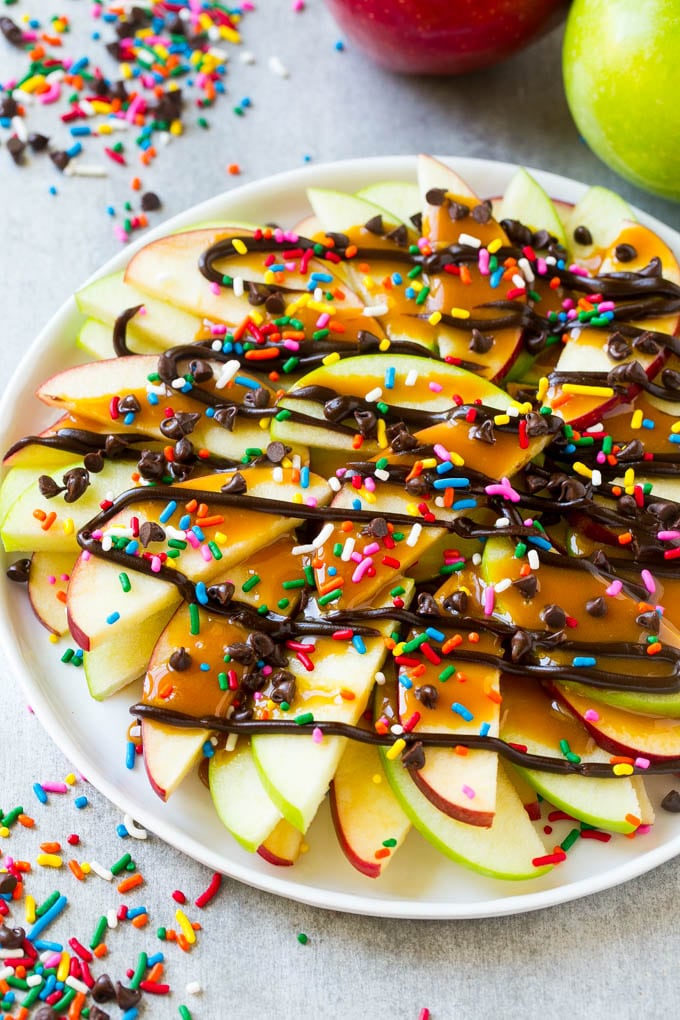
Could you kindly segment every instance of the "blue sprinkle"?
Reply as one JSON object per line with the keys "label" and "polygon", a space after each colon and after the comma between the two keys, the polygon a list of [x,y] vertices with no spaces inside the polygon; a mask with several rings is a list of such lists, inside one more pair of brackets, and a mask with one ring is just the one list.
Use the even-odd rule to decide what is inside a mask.
{"label": "blue sprinkle", "polygon": [[669,434],[668,439],[671,443],[678,444],[680,443],[680,434]]}
{"label": "blue sprinkle", "polygon": [[191,526],[191,518],[190,514],[184,514],[180,519],[178,524],[178,528],[184,531],[188,530]]}
{"label": "blue sprinkle", "polygon": [[454,477],[456,478],[442,478],[436,479],[433,483],[433,488],[440,490],[452,488],[456,489],[469,487],[471,481],[467,478]]}
{"label": "blue sprinkle", "polygon": [[655,427],[655,423],[653,420],[645,418],[642,422],[642,427],[649,430],[653,430]]}
{"label": "blue sprinkle", "polygon": [[505,269],[503,268],[499,268],[490,275],[489,280],[490,287],[495,289],[499,286],[503,276]]}
{"label": "blue sprinkle", "polygon": [[143,914],[148,913],[148,909],[144,906],[139,905],[135,907],[128,910],[126,917],[126,919],[132,919]]}
{"label": "blue sprinkle", "polygon": [[149,955],[147,962],[148,967],[152,967],[158,963],[163,963],[165,959],[163,952],[159,952],[150,957]]}
{"label": "blue sprinkle", "polygon": [[245,377],[236,375],[234,381],[238,384],[250,389],[259,389],[260,385],[258,381]]}
{"label": "blue sprinkle", "polygon": [[454,702],[451,707],[452,711],[460,715],[464,720],[469,722],[473,720],[474,716],[467,708],[459,703]]}
{"label": "blue sprinkle", "polygon": [[196,524],[191,529],[194,534],[195,534],[199,541],[204,541],[205,537],[204,533],[200,527],[200,526]]}
{"label": "blue sprinkle", "polygon": [[147,396],[148,403],[153,406],[158,405],[159,401],[158,396],[154,393],[148,393]]}
{"label": "blue sprinkle", "polygon": [[209,663],[201,663],[199,667],[200,671],[206,672],[210,671],[211,667]]}
{"label": "blue sprinkle", "polygon": [[416,295],[416,291],[412,286],[408,286],[405,291],[405,296],[409,299],[413,299]]}
{"label": "blue sprinkle", "polygon": [[595,657],[587,656],[575,656],[572,661],[573,666],[578,667],[585,668],[592,667],[596,666],[597,661]]}
{"label": "blue sprinkle", "polygon": [[196,597],[199,603],[203,605],[207,605],[209,600],[208,598],[206,586],[204,582],[198,581],[195,587]]}
{"label": "blue sprinkle", "polygon": [[139,542],[135,539],[131,539],[129,543],[125,546],[125,553],[132,556],[136,554],[139,548]]}
{"label": "blue sprinkle", "polygon": [[[210,418],[214,417],[215,412],[215,408],[209,407],[204,412],[206,416]],[[224,346],[223,349],[224,351]]]}
{"label": "blue sprinkle", "polygon": [[171,500],[166,506],[163,510],[159,516],[159,522],[165,524],[170,519],[175,512],[177,508],[177,501]]}
{"label": "blue sprinkle", "polygon": [[345,46],[343,41],[342,40],[338,40],[335,44],[335,50],[339,52],[343,52],[345,50]]}
{"label": "blue sprinkle", "polygon": [[572,454],[576,451],[576,447],[574,443],[570,443],[564,448],[564,452],[568,454]]}
{"label": "blue sprinkle", "polygon": [[61,952],[64,948],[63,944],[45,940],[32,940],[35,948],[41,951]]}
{"label": "blue sprinkle", "polygon": [[392,283],[397,286],[401,285],[403,282],[403,278],[401,274],[397,272],[392,274]]}
{"label": "blue sprinkle", "polygon": [[528,536],[528,542],[538,547],[547,551],[550,551],[552,547],[550,542],[546,539],[539,536]]}
{"label": "blue sprinkle", "polygon": [[82,145],[80,142],[76,142],[66,150],[66,154],[71,158],[79,155],[82,151]]}
{"label": "blue sprinkle", "polygon": [[112,625],[120,619],[120,615],[117,611],[110,614],[106,617],[106,622],[108,625]]}
{"label": "blue sprinkle", "polygon": [[455,510],[471,509],[477,507],[477,500],[473,498],[471,499],[467,499],[461,500],[454,502],[452,509]]}
{"label": "blue sprinkle", "polygon": [[54,991],[57,983],[56,974],[49,974],[43,987],[38,997],[43,1000]]}
{"label": "blue sprinkle", "polygon": [[337,568],[334,566],[330,566],[328,569],[328,575],[333,577],[337,575]]}
{"label": "blue sprinkle", "polygon": [[303,163],[307,163],[311,162],[312,158],[310,154],[304,154],[303,157]]}
{"label": "blue sprinkle", "polygon": [[88,66],[89,62],[89,57],[84,56],[79,59],[70,67],[69,72],[71,74],[77,74]]}
{"label": "blue sprinkle", "polygon": [[100,33],[97,31],[93,31],[91,34],[91,39],[94,41],[98,41],[101,37]]}
{"label": "blue sprinkle", "polygon": [[49,194],[56,196],[58,193],[57,188],[54,186],[50,186],[49,190]]}
{"label": "blue sprinkle", "polygon": [[127,829],[123,823],[119,823],[116,827],[116,832],[119,838],[129,838],[129,833]]}
{"label": "blue sprinkle", "polygon": [[359,498],[355,498],[352,502],[352,509],[356,510],[360,510],[362,506],[361,501]]}
{"label": "blue sprinkle", "polygon": [[202,747],[202,752],[204,757],[209,758],[214,757],[215,749],[210,740],[206,740]]}
{"label": "blue sprinkle", "polygon": [[128,426],[133,424],[135,419],[135,413],[130,411],[125,414],[123,421],[124,425]]}
{"label": "blue sprinkle", "polygon": [[131,770],[135,767],[136,753],[135,744],[131,741],[127,741],[126,746],[126,757],[125,761],[127,770]]}
{"label": "blue sprinkle", "polygon": [[480,731],[479,729],[480,736],[487,736],[490,730],[490,723],[484,721],[480,727]]}
{"label": "blue sprinkle", "polygon": [[407,689],[412,689],[413,683],[406,673],[401,673],[399,676],[399,682],[401,686]]}
{"label": "blue sprinkle", "polygon": [[72,137],[83,137],[91,135],[92,132],[90,127],[86,125],[77,125],[70,128],[70,133]]}
{"label": "blue sprinkle", "polygon": [[111,205],[109,205],[106,210],[107,214],[112,217],[116,216],[115,208]]}
{"label": "blue sprinkle", "polygon": [[364,642],[362,636],[357,634],[352,637],[352,643],[357,652],[362,655],[366,653],[366,647]]}
{"label": "blue sprinkle", "polygon": [[85,808],[89,802],[87,796],[82,795],[74,799],[74,805],[78,810]]}
{"label": "blue sprinkle", "polygon": [[33,783],[33,790],[37,798],[41,803],[45,804],[49,801],[46,793],[39,782]]}
{"label": "blue sprinkle", "polygon": [[300,468],[300,486],[303,490],[309,488],[310,476],[310,472],[309,467],[306,465]]}
{"label": "blue sprinkle", "polygon": [[430,639],[439,642],[443,642],[445,639],[445,634],[433,627],[426,628],[426,633]]}
{"label": "blue sprinkle", "polygon": [[396,374],[396,370],[394,366],[390,366],[385,370],[384,384],[386,389],[393,389],[395,381]]}
{"label": "blue sprinkle", "polygon": [[66,906],[68,901],[66,896],[60,895],[56,902],[39,918],[35,922],[27,934],[27,938],[32,941],[43,932],[63,910]]}
{"label": "blue sprinkle", "polygon": [[121,1016],[121,1020],[135,1020],[139,1015],[139,1011],[136,1007],[132,1007],[125,1011]]}
{"label": "blue sprinkle", "polygon": [[452,470],[454,466],[451,461],[444,461],[437,465],[436,473],[440,475],[446,474]]}

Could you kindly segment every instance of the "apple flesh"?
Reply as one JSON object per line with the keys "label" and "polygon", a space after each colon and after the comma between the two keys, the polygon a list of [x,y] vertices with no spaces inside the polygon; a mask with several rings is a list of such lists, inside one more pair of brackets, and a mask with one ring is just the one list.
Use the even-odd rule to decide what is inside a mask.
{"label": "apple flesh", "polygon": [[209,762],[209,786],[214,805],[220,820],[239,843],[248,851],[254,852],[262,845],[282,819],[281,813],[268,796],[263,786],[250,749],[250,741],[241,737],[233,751],[217,750]]}
{"label": "apple flesh", "polygon": [[301,833],[288,823],[285,819],[281,819],[272,831],[257,849],[257,854],[269,864],[280,867],[288,867],[295,864],[303,849],[303,838]]}
{"label": "apple flesh", "polygon": [[66,593],[68,581],[76,559],[72,553],[59,553],[39,552],[32,555],[28,585],[28,594],[32,609],[40,623],[53,634],[60,636],[68,632],[66,609]]}
{"label": "apple flesh", "polygon": [[417,0],[327,0],[328,7],[345,35],[375,62],[393,71],[411,74],[460,74],[490,66],[505,59],[537,38],[555,24],[563,14],[564,4],[557,0],[497,0],[493,5],[472,0],[431,0],[425,5]]}

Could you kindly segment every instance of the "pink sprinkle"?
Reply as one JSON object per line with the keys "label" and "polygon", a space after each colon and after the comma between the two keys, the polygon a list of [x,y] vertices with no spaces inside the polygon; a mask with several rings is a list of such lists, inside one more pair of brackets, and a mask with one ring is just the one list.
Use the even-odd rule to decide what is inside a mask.
{"label": "pink sprinkle", "polygon": [[103,537],[103,531],[100,529],[96,529],[96,530],[92,532],[92,538],[96,540],[101,540]]}
{"label": "pink sprinkle", "polygon": [[61,88],[59,82],[54,82],[48,90],[38,96],[39,102],[44,105],[50,104],[58,100],[61,94]]}
{"label": "pink sprinkle", "polygon": [[150,566],[151,571],[155,573],[159,573],[161,569],[161,561],[159,556],[152,556]]}
{"label": "pink sprinkle", "polygon": [[643,835],[647,834],[652,828],[651,824],[641,824],[636,830],[636,836]]}
{"label": "pink sprinkle", "polygon": [[226,333],[226,326],[221,324],[216,324],[211,327],[211,335],[216,336],[224,336]]}
{"label": "pink sprinkle", "polygon": [[435,444],[433,448],[434,454],[442,461],[446,462],[450,462],[451,458],[450,452],[441,444]]}
{"label": "pink sprinkle", "polygon": [[48,782],[43,782],[40,784],[45,792],[59,794],[64,794],[68,793],[69,789],[68,785],[64,783]]}
{"label": "pink sprinkle", "polygon": [[288,350],[294,351],[298,351],[300,346],[298,342],[292,339],[288,338],[283,342],[283,346]]}
{"label": "pink sprinkle", "polygon": [[44,961],[47,968],[57,967],[61,961],[61,953],[56,953]]}
{"label": "pink sprinkle", "polygon": [[322,730],[318,727],[314,727],[312,733],[312,738],[314,743],[319,744],[323,741],[323,734]]}
{"label": "pink sprinkle", "polygon": [[576,310],[576,309],[571,308],[567,313],[567,320],[572,321],[576,319],[578,314]]}
{"label": "pink sprinkle", "polygon": [[189,530],[185,532],[185,538],[194,549],[198,549],[200,545],[200,541],[193,531]]}
{"label": "pink sprinkle", "polygon": [[606,455],[601,451],[599,451],[596,456],[596,462],[599,464],[604,464],[606,461]]}
{"label": "pink sprinkle", "polygon": [[604,301],[599,303],[598,312],[601,313],[615,310],[615,303],[612,301]]}
{"label": "pink sprinkle", "polygon": [[661,541],[671,541],[680,538],[680,531],[674,530],[668,531],[659,531],[657,534],[657,538]]}
{"label": "pink sprinkle", "polygon": [[292,9],[295,12],[300,12],[304,10],[305,6],[304,0],[293,0]]}
{"label": "pink sprinkle", "polygon": [[484,276],[489,276],[489,262],[490,256],[487,248],[480,248],[478,254],[478,266],[480,274]]}
{"label": "pink sprinkle", "polygon": [[546,275],[548,269],[547,264],[544,258],[539,257],[536,264],[538,275]]}
{"label": "pink sprinkle", "polygon": [[351,553],[351,557],[350,557],[354,562],[359,563],[362,561],[362,554],[357,551],[355,551]]}
{"label": "pink sprinkle", "polygon": [[48,583],[52,585],[56,583],[56,577],[53,575],[49,575],[48,578]]}
{"label": "pink sprinkle", "polygon": [[209,286],[212,293],[219,296],[221,292],[220,285],[216,281],[212,281]]}
{"label": "pink sprinkle", "polygon": [[354,571],[351,579],[353,583],[357,583],[361,581],[364,575],[373,564],[373,560],[370,556],[363,559],[358,565]]}
{"label": "pink sprinkle", "polygon": [[563,310],[568,310],[574,308],[575,306],[574,300],[571,298],[565,298],[562,303]]}
{"label": "pink sprinkle", "polygon": [[579,276],[587,278],[589,274],[584,268],[576,264],[569,265],[569,271]]}
{"label": "pink sprinkle", "polygon": [[521,498],[519,494],[513,489],[508,479],[504,477],[500,484],[493,484],[485,487],[485,492],[489,495],[499,495],[513,502],[519,502]]}
{"label": "pink sprinkle", "polygon": [[364,486],[367,491],[372,492],[376,491],[376,486],[374,478],[369,476],[364,479]]}
{"label": "pink sprinkle", "polygon": [[471,787],[467,785],[462,785],[462,792],[470,799],[474,799],[475,795],[475,791]]}
{"label": "pink sprinkle", "polygon": [[654,593],[656,589],[655,581],[649,570],[643,569],[641,572],[641,578],[646,588],[649,593]]}
{"label": "pink sprinkle", "polygon": [[493,586],[489,586],[485,589],[484,596],[484,614],[488,616],[492,615],[495,603],[495,590]]}
{"label": "pink sprinkle", "polygon": [[312,507],[316,507],[318,503],[317,497],[312,496],[308,496],[305,500],[305,505]]}
{"label": "pink sprinkle", "polygon": [[262,675],[266,677],[270,675],[273,671],[273,667],[270,665],[265,665],[261,670]]}
{"label": "pink sprinkle", "polygon": [[117,224],[113,227],[114,236],[123,244],[128,243],[129,237],[127,233],[121,225]]}
{"label": "pink sprinkle", "polygon": [[440,393],[443,389],[443,385],[434,381],[432,381],[428,384],[428,388],[433,392]]}
{"label": "pink sprinkle", "polygon": [[373,542],[364,547],[363,553],[366,557],[374,554],[380,551],[380,546],[378,542]]}
{"label": "pink sprinkle", "polygon": [[207,545],[201,545],[200,550],[201,554],[204,561],[209,562],[212,558],[212,554],[210,550]]}
{"label": "pink sprinkle", "polygon": [[330,313],[324,311],[318,318],[315,325],[319,329],[325,328],[330,320]]}
{"label": "pink sprinkle", "polygon": [[621,592],[622,588],[622,582],[617,579],[610,584],[606,589],[606,594],[610,596],[616,596]]}
{"label": "pink sprinkle", "polygon": [[649,768],[650,764],[650,760],[646,758],[642,757],[637,757],[634,761],[634,765],[639,768],[644,769]]}
{"label": "pink sprinkle", "polygon": [[91,557],[91,553],[87,550],[82,550],[84,551],[80,554],[84,562],[88,561]]}
{"label": "pink sprinkle", "polygon": [[599,713],[592,708],[588,709],[584,712],[584,719],[587,721],[595,722],[599,720]]}

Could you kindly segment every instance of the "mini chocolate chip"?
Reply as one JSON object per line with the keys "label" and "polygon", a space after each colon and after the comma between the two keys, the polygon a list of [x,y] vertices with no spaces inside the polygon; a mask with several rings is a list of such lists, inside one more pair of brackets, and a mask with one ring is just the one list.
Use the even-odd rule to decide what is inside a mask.
{"label": "mini chocolate chip", "polygon": [[495,432],[493,419],[489,418],[479,424],[475,424],[470,427],[468,434],[469,438],[475,440],[483,442],[490,445],[496,442]]}
{"label": "mini chocolate chip", "polygon": [[664,369],[661,376],[662,383],[666,388],[675,392],[680,391],[680,373],[670,369]]}
{"label": "mini chocolate chip", "polygon": [[590,557],[590,560],[597,569],[607,573],[611,573],[611,564],[602,549],[596,549]]}
{"label": "mini chocolate chip", "polygon": [[493,336],[481,333],[478,329],[473,328],[469,345],[469,350],[477,354],[486,354],[491,348],[495,341]]}
{"label": "mini chocolate chip", "polygon": [[680,792],[672,788],[664,797],[661,802],[661,808],[666,811],[672,813],[680,813]]}
{"label": "mini chocolate chip", "polygon": [[258,657],[253,648],[245,642],[234,642],[226,647],[225,652],[229,655],[232,660],[244,665],[249,665],[254,663]]}
{"label": "mini chocolate chip", "polygon": [[408,240],[408,232],[406,227],[404,224],[400,224],[385,235],[385,239],[390,241],[399,247],[405,246]]}
{"label": "mini chocolate chip", "polygon": [[271,700],[279,704],[285,702],[290,705],[293,701],[295,697],[296,689],[295,679],[292,677],[290,681],[282,682],[278,685],[274,687],[269,696]]}
{"label": "mini chocolate chip", "polygon": [[166,534],[161,525],[153,521],[146,521],[140,525],[139,532],[139,538],[144,548],[151,542],[159,542],[164,541]]}
{"label": "mini chocolate chip", "polygon": [[617,331],[610,336],[607,345],[607,354],[612,360],[621,361],[632,354],[632,346],[628,341],[621,333]]}
{"label": "mini chocolate chip", "polygon": [[446,597],[443,601],[442,606],[449,612],[456,615],[465,613],[468,605],[468,596],[465,591],[459,590]]}
{"label": "mini chocolate chip", "polygon": [[260,409],[268,407],[270,399],[270,392],[261,385],[255,389],[247,389],[243,397],[243,403],[245,407]]}
{"label": "mini chocolate chip", "polygon": [[473,220],[480,224],[484,224],[488,223],[492,215],[488,202],[485,201],[472,208],[471,213],[470,214]]}
{"label": "mini chocolate chip", "polygon": [[163,453],[157,451],[143,450],[137,466],[140,473],[146,480],[156,481],[161,479],[166,472],[166,462]]}
{"label": "mini chocolate chip", "polygon": [[243,722],[250,721],[253,717],[253,710],[247,706],[241,706],[236,708],[232,717],[235,722]]}
{"label": "mini chocolate chip", "polygon": [[201,383],[206,382],[213,378],[213,370],[211,365],[206,361],[202,359],[195,359],[189,362],[189,371],[197,383]]}
{"label": "mini chocolate chip", "polygon": [[4,949],[16,949],[22,947],[26,934],[24,929],[20,927],[11,928],[3,924],[0,927],[0,947]]}
{"label": "mini chocolate chip", "polygon": [[104,445],[104,452],[108,458],[113,459],[123,454],[128,449],[128,445],[123,438],[113,435],[108,435],[105,440]]}
{"label": "mini chocolate chip", "polygon": [[26,147],[26,143],[16,136],[12,136],[7,142],[7,149],[16,165],[22,165],[24,159],[24,155]]}
{"label": "mini chocolate chip", "polygon": [[583,225],[579,225],[574,229],[573,234],[574,240],[580,245],[587,246],[591,246],[593,243],[592,235],[589,229]]}
{"label": "mini chocolate chip", "polygon": [[455,222],[466,218],[470,213],[470,207],[466,204],[451,200],[448,206],[448,211],[450,219]]}
{"label": "mini chocolate chip", "polygon": [[635,360],[616,366],[607,373],[607,385],[615,387],[625,384],[632,384],[644,387],[649,380],[641,363]]}
{"label": "mini chocolate chip", "polygon": [[142,993],[140,989],[135,989],[123,986],[121,982],[116,982],[116,1000],[119,1007],[123,1010],[128,1010],[139,1003]]}
{"label": "mini chocolate chip", "polygon": [[633,245],[625,243],[616,245],[615,250],[615,257],[619,262],[626,263],[631,261],[637,257],[637,250]]}
{"label": "mini chocolate chip", "polygon": [[10,119],[18,114],[18,105],[12,95],[4,95],[0,97],[0,117]]}
{"label": "mini chocolate chip", "polygon": [[232,581],[226,581],[218,584],[209,586],[207,592],[209,599],[223,606],[227,605],[232,599],[235,591],[235,587]]}
{"label": "mini chocolate chip", "polygon": [[372,411],[365,409],[356,409],[353,416],[357,424],[358,430],[362,437],[367,438],[371,436],[375,433],[377,422],[376,416]]}
{"label": "mini chocolate chip", "polygon": [[140,203],[141,207],[144,212],[155,211],[161,208],[161,201],[158,195],[154,192],[145,192],[141,197]]}
{"label": "mini chocolate chip", "polygon": [[268,444],[265,452],[268,460],[274,464],[280,464],[286,456],[290,448],[286,447],[281,441],[275,441]]}
{"label": "mini chocolate chip", "polygon": [[446,189],[438,188],[431,188],[426,192],[425,199],[426,203],[433,206],[439,206],[443,205],[446,199],[447,195]]}
{"label": "mini chocolate chip", "polygon": [[389,534],[389,527],[385,517],[374,517],[369,523],[366,529],[366,534],[378,539],[381,539],[385,537]]}
{"label": "mini chocolate chip", "polygon": [[532,232],[531,240],[531,244],[535,249],[542,250],[548,249],[551,244],[555,240],[546,229],[541,229],[536,231]]}
{"label": "mini chocolate chip", "polygon": [[83,464],[87,472],[96,474],[101,472],[104,467],[104,459],[102,451],[98,450],[86,454],[83,459]]}
{"label": "mini chocolate chip", "polygon": [[525,599],[529,599],[534,598],[539,588],[538,580],[535,574],[530,574],[525,577],[517,578],[513,583],[513,587],[517,588]]}
{"label": "mini chocolate chip", "polygon": [[162,435],[172,440],[178,439],[183,435],[183,431],[181,425],[174,414],[173,416],[163,419],[159,426]]}
{"label": "mini chocolate chip", "polygon": [[586,611],[592,616],[596,618],[602,617],[607,614],[608,608],[605,599],[601,596],[588,600],[585,605]]}
{"label": "mini chocolate chip", "polygon": [[532,438],[545,435],[550,432],[550,422],[547,420],[548,416],[531,411],[526,414],[526,435]]}
{"label": "mini chocolate chip", "polygon": [[32,1020],[61,1020],[59,1015],[49,1004],[44,1004],[39,1007],[36,1013],[32,1014]]}
{"label": "mini chocolate chip", "polygon": [[507,235],[510,241],[521,246],[531,245],[533,241],[532,231],[526,226],[519,221],[514,219],[503,219],[500,224]]}
{"label": "mini chocolate chip", "polygon": [[253,650],[258,659],[266,659],[274,653],[276,646],[271,637],[263,632],[254,631],[249,633],[246,642]]}
{"label": "mini chocolate chip", "polygon": [[584,499],[588,493],[585,485],[577,479],[573,478],[567,478],[561,482],[559,492],[557,495],[558,502],[563,503],[572,503]]}
{"label": "mini chocolate chip", "polygon": [[176,442],[173,453],[174,461],[184,464],[193,462],[196,456],[192,442],[187,437],[183,437]]}
{"label": "mini chocolate chip", "polygon": [[660,618],[658,614],[655,610],[649,610],[651,611],[644,612],[637,616],[635,622],[644,629],[654,634],[658,634],[660,629]]}
{"label": "mini chocolate chip", "polygon": [[650,331],[645,331],[633,340],[633,348],[642,353],[653,356],[658,354],[662,346],[654,337]]}
{"label": "mini chocolate chip", "polygon": [[404,486],[406,492],[411,495],[423,496],[430,492],[430,484],[425,473],[408,480]]}
{"label": "mini chocolate chip", "polygon": [[417,699],[428,709],[434,709],[437,704],[439,696],[439,692],[435,686],[427,684],[416,688],[415,693]]}
{"label": "mini chocolate chip", "polygon": [[214,410],[213,421],[229,431],[232,431],[238,414],[238,408],[234,405],[221,405]]}
{"label": "mini chocolate chip", "polygon": [[171,669],[178,672],[182,672],[188,669],[192,663],[192,656],[187,652],[186,648],[182,646],[174,651],[169,658],[169,665]]}
{"label": "mini chocolate chip", "polygon": [[243,475],[238,471],[222,486],[220,491],[226,494],[244,494],[247,490],[247,482]]}
{"label": "mini chocolate chip", "polygon": [[75,467],[71,469],[64,474],[63,479],[65,490],[64,501],[69,504],[77,501],[86,491],[90,484],[89,474],[86,468]]}
{"label": "mini chocolate chip", "polygon": [[10,873],[3,874],[0,874],[0,894],[10,894],[14,892],[18,884],[16,876]]}
{"label": "mini chocolate chip", "polygon": [[382,216],[381,214],[377,214],[364,223],[364,227],[368,232],[377,236],[381,236],[385,233],[385,229]]}
{"label": "mini chocolate chip", "polygon": [[89,1014],[89,1020],[110,1020],[110,1014],[102,1009],[95,1004],[90,1007]]}
{"label": "mini chocolate chip", "polygon": [[284,296],[279,291],[274,293],[270,293],[265,302],[265,309],[270,315],[277,316],[281,315],[285,310],[286,304]]}
{"label": "mini chocolate chip", "polygon": [[118,402],[118,411],[122,413],[130,413],[137,414],[141,410],[141,406],[138,400],[134,394],[125,394]]}
{"label": "mini chocolate chip", "polygon": [[30,566],[31,562],[30,558],[23,558],[13,562],[7,569],[6,576],[11,580],[18,583],[26,583],[29,578]]}
{"label": "mini chocolate chip", "polygon": [[418,595],[417,606],[417,613],[425,615],[430,615],[439,616],[439,610],[436,602],[433,596],[427,592],[422,592]]}
{"label": "mini chocolate chip", "polygon": [[519,629],[513,635],[511,641],[511,658],[513,662],[519,661],[533,649],[533,641],[531,637],[525,630]]}
{"label": "mini chocolate chip", "polygon": [[409,217],[411,222],[420,235],[422,232],[422,212],[417,212]]}
{"label": "mini chocolate chip", "polygon": [[403,766],[409,769],[419,771],[425,766],[425,754],[422,742],[418,741],[403,751],[401,758]]}
{"label": "mini chocolate chip", "polygon": [[638,461],[642,459],[645,453],[645,446],[639,439],[633,439],[622,447],[617,454],[617,460],[621,462]]}
{"label": "mini chocolate chip", "polygon": [[55,498],[59,493],[63,491],[63,487],[58,484],[51,476],[45,475],[41,475],[38,480],[38,486],[40,494],[47,499]]}
{"label": "mini chocolate chip", "polygon": [[546,605],[540,614],[540,618],[550,629],[561,630],[566,624],[566,613],[561,607],[554,603]]}

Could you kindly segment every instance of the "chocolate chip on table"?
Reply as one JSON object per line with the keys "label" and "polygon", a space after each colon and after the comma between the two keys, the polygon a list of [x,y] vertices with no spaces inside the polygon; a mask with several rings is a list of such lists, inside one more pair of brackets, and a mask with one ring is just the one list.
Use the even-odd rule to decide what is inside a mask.
{"label": "chocolate chip on table", "polygon": [[43,1004],[32,1016],[33,1020],[60,1020],[60,1015],[48,1004]]}
{"label": "chocolate chip on table", "polygon": [[138,1004],[141,998],[142,994],[141,990],[124,986],[121,982],[116,982],[116,1000],[118,1005],[122,1010],[126,1011]]}
{"label": "chocolate chip on table", "polygon": [[3,924],[0,927],[0,948],[5,949],[14,949],[22,947],[26,934],[24,929],[20,927],[11,928]]}
{"label": "chocolate chip on table", "polygon": [[63,150],[57,150],[49,154],[50,159],[59,170],[63,172],[63,171],[70,162],[70,158],[67,152]]}
{"label": "chocolate chip on table", "polygon": [[625,243],[623,243],[616,246],[614,254],[617,261],[624,263],[630,262],[637,257],[637,251],[633,245]]}
{"label": "chocolate chip on table", "polygon": [[26,143],[21,140],[18,136],[14,135],[7,142],[7,149],[15,164],[18,165],[22,165],[26,148]]}
{"label": "chocolate chip on table", "polygon": [[49,143],[49,137],[39,133],[33,132],[29,134],[27,141],[29,146],[33,152],[37,153],[45,150]]}
{"label": "chocolate chip on table", "polygon": [[381,214],[377,214],[364,223],[364,227],[368,232],[377,236],[382,236],[385,232],[385,228],[382,216]]}
{"label": "chocolate chip on table", "polygon": [[24,46],[24,32],[10,17],[4,16],[0,18],[0,30],[7,41],[13,46],[20,47]]}
{"label": "chocolate chip on table", "polygon": [[161,201],[157,194],[153,192],[145,192],[141,198],[141,207],[144,212],[155,211],[161,208]]}
{"label": "chocolate chip on table", "polygon": [[110,1020],[110,1014],[94,1004],[90,1007],[89,1016],[89,1020]]}
{"label": "chocolate chip on table", "polygon": [[9,580],[19,583],[25,583],[29,580],[30,566],[31,562],[30,558],[23,558],[13,562],[7,569],[6,574]]}
{"label": "chocolate chip on table", "polygon": [[574,240],[580,245],[587,246],[591,246],[593,243],[592,235],[589,229],[583,225],[579,225],[574,229],[573,234]]}
{"label": "chocolate chip on table", "polygon": [[188,669],[192,663],[192,656],[187,652],[186,648],[182,646],[174,651],[169,658],[169,665],[171,669],[178,672],[182,672]]}
{"label": "chocolate chip on table", "polygon": [[680,792],[672,788],[664,797],[661,802],[661,808],[666,811],[672,813],[680,813]]}
{"label": "chocolate chip on table", "polygon": [[112,981],[108,974],[102,974],[96,980],[92,989],[92,996],[97,1003],[112,1001],[115,997],[115,990]]}
{"label": "chocolate chip on table", "polygon": [[0,874],[0,894],[9,894],[13,893],[17,886],[18,882],[16,876],[10,873],[6,873],[4,874]]}

